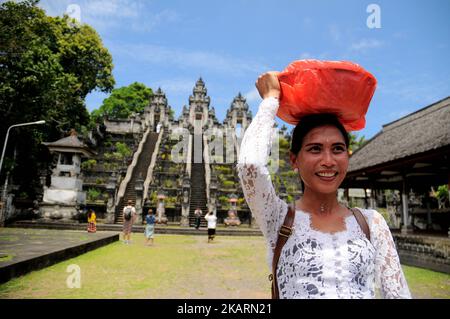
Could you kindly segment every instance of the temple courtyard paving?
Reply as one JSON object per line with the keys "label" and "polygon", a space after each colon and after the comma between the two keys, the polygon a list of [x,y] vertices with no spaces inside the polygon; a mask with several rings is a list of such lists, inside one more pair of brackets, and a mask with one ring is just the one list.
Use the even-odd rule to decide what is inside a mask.
{"label": "temple courtyard paving", "polygon": [[[154,246],[145,246],[143,233],[133,233],[131,245],[127,245],[117,240],[117,233],[109,232],[98,232],[92,235],[82,231],[0,228],[0,251],[4,257],[0,257],[0,267],[24,257],[22,252],[37,253],[85,244],[87,242],[110,238],[111,243],[73,258],[62,261],[40,270],[34,271],[0,285],[0,298],[156,298],[197,299],[224,298],[228,299],[253,298],[270,298],[270,286],[267,278],[268,270],[264,240],[261,236],[218,236],[213,243],[208,244],[206,236],[184,235],[156,234]],[[404,266],[404,270],[414,298],[450,298],[450,275],[435,272],[413,267]],[[74,274],[79,281],[79,289],[74,282]]]}
{"label": "temple courtyard paving", "polygon": [[31,271],[43,268],[64,260],[80,255],[89,251],[119,240],[119,234],[116,232],[108,232],[88,233],[85,231],[64,231],[40,229],[0,228],[0,284],[14,277],[25,274]]}

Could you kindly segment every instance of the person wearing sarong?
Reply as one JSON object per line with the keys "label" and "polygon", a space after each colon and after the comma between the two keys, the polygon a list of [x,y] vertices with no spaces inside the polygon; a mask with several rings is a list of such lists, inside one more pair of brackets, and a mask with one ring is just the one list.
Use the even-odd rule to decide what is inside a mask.
{"label": "person wearing sarong", "polygon": [[91,233],[95,233],[96,231],[96,216],[95,212],[91,209],[90,208],[87,215],[88,219],[88,226],[87,231]]}
{"label": "person wearing sarong", "polygon": [[208,234],[208,243],[212,242],[214,240],[216,231],[217,218],[214,213],[215,212],[208,212],[210,213],[206,214],[204,218],[205,218],[207,222]]}
{"label": "person wearing sarong", "polygon": [[130,244],[131,242],[131,236],[132,226],[136,217],[136,211],[132,201],[128,199],[127,206],[124,207],[123,212],[123,219],[124,217],[123,224],[123,233],[124,243],[126,244]]}
{"label": "person wearing sarong", "polygon": [[145,230],[145,234],[144,232],[146,239],[145,245],[150,246],[148,245],[153,245],[154,237],[155,215],[154,217],[153,210],[149,208],[148,213],[145,219],[146,225]]}

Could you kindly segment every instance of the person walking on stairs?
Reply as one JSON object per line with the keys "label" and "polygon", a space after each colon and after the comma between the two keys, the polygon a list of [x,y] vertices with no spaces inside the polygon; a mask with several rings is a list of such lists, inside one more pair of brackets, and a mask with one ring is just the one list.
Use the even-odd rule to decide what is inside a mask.
{"label": "person walking on stairs", "polygon": [[194,211],[195,219],[195,228],[198,230],[199,229],[202,215],[202,209],[201,211],[200,207],[196,207],[196,210]]}

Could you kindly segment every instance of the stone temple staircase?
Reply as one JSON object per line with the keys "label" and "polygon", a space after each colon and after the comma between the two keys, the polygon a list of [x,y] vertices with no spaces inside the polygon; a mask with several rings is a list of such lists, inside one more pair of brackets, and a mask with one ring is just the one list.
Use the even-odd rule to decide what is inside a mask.
{"label": "stone temple staircase", "polygon": [[132,201],[134,206],[136,203],[136,193],[135,189],[136,181],[140,178],[144,181],[146,178],[147,173],[155,147],[156,143],[158,139],[158,133],[150,132],[143,146],[142,152],[139,156],[137,163],[134,169],[130,180],[127,185],[124,195],[116,208],[116,214],[115,223],[123,223],[123,207],[127,205],[128,199]]}
{"label": "stone temple staircase", "polygon": [[[195,218],[194,211],[198,206],[202,211],[202,216],[205,216],[207,212],[207,201],[206,192],[205,171],[204,164],[202,158],[202,163],[194,163],[194,148],[193,146],[192,151],[191,184],[190,202],[189,213],[189,226],[195,226]],[[208,222],[202,217],[200,227],[206,227]],[[203,144],[202,146],[202,154],[203,152]]]}

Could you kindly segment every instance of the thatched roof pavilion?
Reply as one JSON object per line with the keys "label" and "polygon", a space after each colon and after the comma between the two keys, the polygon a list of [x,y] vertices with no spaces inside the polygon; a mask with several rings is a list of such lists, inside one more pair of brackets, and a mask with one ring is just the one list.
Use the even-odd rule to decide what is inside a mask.
{"label": "thatched roof pavilion", "polygon": [[399,189],[402,193],[404,216],[407,220],[408,208],[406,194],[411,188],[417,191],[428,191],[432,185],[450,184],[450,96],[395,121],[383,126],[382,130],[372,138],[362,147],[353,153],[350,160],[347,176],[341,188]]}

